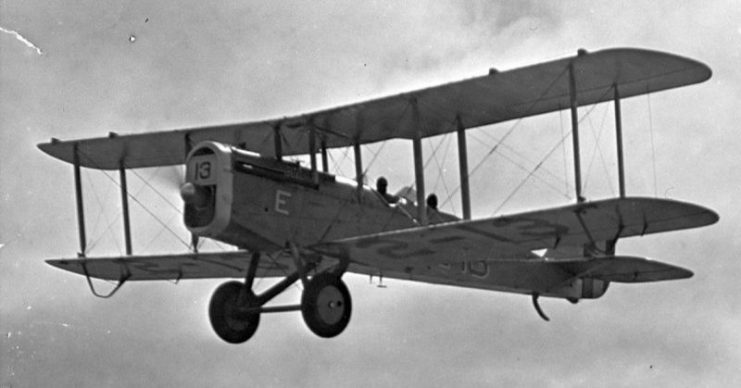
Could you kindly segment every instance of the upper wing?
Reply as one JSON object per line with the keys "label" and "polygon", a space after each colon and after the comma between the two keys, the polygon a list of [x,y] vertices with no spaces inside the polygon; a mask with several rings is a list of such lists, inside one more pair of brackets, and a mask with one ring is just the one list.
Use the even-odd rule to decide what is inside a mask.
{"label": "upper wing", "polygon": [[365,265],[377,267],[405,265],[411,273],[416,268],[435,264],[485,260],[494,261],[535,258],[533,250],[564,247],[580,247],[591,242],[599,242],[618,238],[691,228],[717,223],[718,215],[709,209],[686,203],[671,200],[647,198],[617,198],[519,214],[473,221],[462,221],[364,236],[323,243],[313,247],[316,251]]}
{"label": "upper wing", "polygon": [[402,94],[287,118],[240,124],[195,128],[152,133],[69,141],[56,140],[38,145],[44,152],[70,163],[74,162],[76,148],[81,166],[103,169],[135,168],[184,163],[187,149],[201,141],[211,140],[234,145],[268,156],[275,153],[274,133],[279,133],[283,155],[309,154],[309,132],[314,130],[318,138],[314,146],[343,147],[397,138],[427,137],[455,131],[458,127],[471,128],[563,109],[570,106],[568,67],[573,64],[578,105],[588,105],[613,99],[613,87],[618,86],[620,96],[624,98],[702,82],[710,77],[711,71],[706,65],[690,59],[666,53],[637,49],[609,49],[502,72],[493,71],[488,75]]}

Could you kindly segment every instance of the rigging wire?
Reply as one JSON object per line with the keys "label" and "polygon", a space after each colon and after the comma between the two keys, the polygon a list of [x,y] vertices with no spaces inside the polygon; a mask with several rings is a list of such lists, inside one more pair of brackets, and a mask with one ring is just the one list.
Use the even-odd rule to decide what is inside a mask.
{"label": "rigging wire", "polygon": [[[445,141],[447,136],[445,135],[440,137],[442,138],[441,139],[433,149],[431,154],[430,155],[423,164],[423,170],[427,168],[432,161],[433,161],[434,159],[439,167],[439,163],[435,157],[437,154],[440,148]],[[410,182],[407,186],[414,186],[417,180],[413,180],[415,181]],[[443,207],[444,204],[439,205]],[[447,153],[447,148],[446,150],[446,155]],[[454,193],[449,195],[454,195]]]}
{"label": "rigging wire", "polygon": [[[149,209],[134,196],[130,193],[127,193],[128,197],[132,199],[136,203],[140,205],[142,209],[155,219],[158,223],[166,229],[182,243],[187,247],[189,247],[189,243],[182,239],[176,232],[160,219]],[[112,181],[116,186],[121,187],[121,183],[112,177],[105,171],[101,170],[102,174]]]}
{"label": "rigging wire", "polygon": [[335,171],[335,175],[341,176],[345,176],[343,171],[342,171],[341,167],[344,162],[349,159],[349,152],[350,148],[345,146],[342,150],[342,157],[338,162],[333,155],[333,150],[328,150],[328,155],[332,162]]}
{"label": "rigging wire", "polygon": [[[556,84],[560,78],[566,74],[569,68],[565,67],[558,75],[554,77],[552,82],[546,87],[538,98],[530,104],[530,105],[525,111],[524,115],[516,120],[504,135],[475,166],[467,175],[470,179],[479,169],[484,163],[513,132],[517,128],[527,115],[547,94]],[[460,191],[460,185],[459,185],[454,192]],[[450,200],[449,196],[444,203]]]}
{"label": "rigging wire", "polygon": [[[438,171],[444,171],[444,165],[447,160],[448,155],[450,150],[450,144],[452,137],[450,134],[442,136],[441,143],[445,142],[445,150],[442,156],[442,161],[435,157],[435,161]],[[435,182],[432,187],[432,192],[441,183],[447,197],[452,197],[451,192],[444,178],[442,173],[439,173]],[[456,208],[453,202],[452,204],[451,202],[452,212],[456,214]]]}
{"label": "rigging wire", "polygon": [[[527,157],[527,155],[520,152],[513,147],[506,144],[501,144],[501,148],[510,152],[521,159],[530,164],[537,164],[537,162]],[[553,178],[554,180],[561,181],[561,177],[558,176],[548,168],[543,167],[542,171]],[[478,132],[482,134],[493,140],[500,141],[492,135],[484,131]],[[504,156],[504,152],[500,150],[496,150],[500,155]],[[563,192],[568,193],[569,191],[568,184]],[[476,139],[481,143],[488,146],[487,144],[479,139]],[[521,166],[523,163],[517,163]],[[562,131],[561,136],[564,135]],[[568,182],[565,178],[564,181]],[[514,159],[508,159],[511,161]],[[530,170],[524,169],[528,171]]]}
{"label": "rigging wire", "polygon": [[[182,211],[179,206],[175,205],[172,201],[168,200],[164,194],[155,187],[149,183],[164,167],[160,167],[151,174],[147,180],[133,169],[128,169],[144,183],[134,194],[127,190],[126,194],[163,227],[156,236],[159,236],[166,229],[189,250],[191,245],[187,242],[165,222],[160,219],[156,214],[142,203],[137,197],[145,187],[148,187],[164,200],[182,216]],[[108,224],[105,229],[97,239],[87,242],[85,254],[95,247],[120,219],[121,215],[117,215],[111,220],[106,216],[106,212],[102,210],[98,214],[94,227],[98,225],[102,214]],[[93,193],[100,209],[104,209],[101,199],[98,192],[90,182],[90,173],[86,170],[88,186]],[[222,251],[227,251],[227,248],[218,242],[212,239],[201,239],[201,244],[209,241]],[[111,181],[120,189],[122,184],[107,173],[104,169],[100,169],[103,175]],[[122,252],[122,248],[117,238],[111,238],[119,252]],[[95,165],[94,161],[88,157],[83,152],[79,155]]]}
{"label": "rigging wire", "polygon": [[[532,175],[537,179],[539,179],[542,183],[551,188],[560,195],[565,197],[567,199],[571,199],[567,191],[562,191],[552,183],[537,175]],[[530,173],[531,171],[529,168],[518,162],[512,158],[501,152],[498,152],[499,155],[511,163],[515,166],[524,171]],[[472,137],[483,144],[485,144],[483,141],[475,137]],[[544,159],[536,164],[541,164],[541,169]],[[563,136],[568,137],[568,134]]]}
{"label": "rigging wire", "polygon": [[[526,162],[530,164],[538,164],[531,159],[525,154],[520,152],[516,149],[506,144],[502,143],[501,148],[507,150],[516,156],[522,159]],[[549,169],[543,168],[543,172],[552,177],[556,180],[560,180],[562,179]],[[497,138],[485,131],[480,131],[480,133],[495,141],[500,141]],[[569,191],[568,187],[567,185],[563,193],[567,193]],[[500,151],[499,154],[503,156],[503,152]],[[487,145],[487,144],[479,140],[482,144]],[[561,136],[565,136],[564,135],[562,130]],[[563,180],[567,182],[567,178]],[[565,154],[565,147],[564,150],[564,156]]]}
{"label": "rigging wire", "polygon": [[[105,218],[105,220],[108,224],[101,234],[94,240],[88,241],[86,250],[88,252],[81,252],[86,254],[92,250],[111,230],[114,224],[115,224],[119,221],[120,215],[115,216],[111,221],[104,210],[105,209],[100,198],[99,194],[91,182],[90,176],[90,172],[86,170],[87,179],[84,181],[88,182],[88,189],[93,192],[94,196],[98,205],[101,210],[98,214],[96,221],[93,226],[94,230],[98,226],[101,216]],[[122,248],[116,238],[112,238],[117,250],[122,253]]]}
{"label": "rigging wire", "polygon": [[499,206],[492,214],[493,215],[499,212],[506,204],[524,185],[528,180],[556,150],[557,148],[561,146],[566,139],[572,135],[569,133],[564,135],[561,139],[545,156],[535,167],[532,171],[530,171],[527,177],[521,181],[518,185]]}
{"label": "rigging wire", "polygon": [[[180,206],[172,203],[165,195],[158,190],[133,169],[129,170],[142,181],[146,187],[148,187],[156,194],[168,204],[177,212],[182,215],[183,212]],[[136,195],[140,194],[144,186],[135,194]]]}
{"label": "rigging wire", "polygon": [[375,162],[385,146],[388,142],[382,142],[380,146],[377,151],[374,152],[370,147],[371,146],[366,146],[366,150],[367,148],[373,155],[372,159],[370,161],[366,166],[366,167],[363,171],[363,177],[366,177],[370,168]]}
{"label": "rigging wire", "polygon": [[[595,131],[591,116],[588,116],[588,121],[590,125],[590,129],[595,139],[595,141],[590,160],[584,179],[583,189],[586,193],[589,181],[590,173],[597,155],[599,155],[605,176],[609,176],[609,172],[607,168],[603,152],[599,144],[603,133],[609,107],[606,107],[603,111],[603,115],[596,136],[594,133]],[[607,179],[608,185],[612,194],[616,194],[611,179]]]}
{"label": "rigging wire", "polygon": [[550,91],[561,77],[568,72],[568,67],[565,67],[553,80],[544,90],[542,94],[534,101],[530,105],[523,116],[517,119],[510,128],[500,140],[482,159],[471,171],[469,174],[469,178],[478,170],[488,157],[492,155],[496,150],[513,132],[523,121],[525,116],[534,108],[536,104],[540,102],[543,97]]}
{"label": "rigging wire", "polygon": [[[543,177],[536,175],[532,175],[537,179],[557,193],[567,199],[571,198],[568,193],[568,182],[566,182],[567,186],[565,191],[563,191],[554,184],[548,181]],[[497,150],[497,154],[521,170],[529,173],[531,170],[520,162],[509,156],[500,150]],[[446,204],[451,201],[453,196],[460,191],[460,185],[443,201],[441,206]],[[527,161],[532,162],[528,160],[515,150],[505,144],[501,144],[503,149],[507,149],[516,155]],[[560,178],[547,169],[544,168],[540,171],[544,171],[554,179],[560,182]],[[471,138],[483,145],[487,145],[489,144],[472,134]],[[538,163],[542,169],[543,160]]]}
{"label": "rigging wire", "polygon": [[[573,135],[573,130],[563,136],[559,141],[541,160],[535,167],[511,193],[507,197],[502,203],[492,214],[497,214],[505,204],[513,197],[515,193],[521,189],[529,178],[533,176],[534,172],[539,169],[542,165],[565,140],[567,138]],[[588,117],[592,114],[592,111],[596,108],[597,104],[593,104],[586,113],[584,113],[580,119],[578,119],[577,123],[580,124]],[[604,97],[611,89],[608,88],[603,94],[600,98]]]}
{"label": "rigging wire", "polygon": [[[562,151],[563,167],[564,179],[563,177],[564,187],[564,192],[567,193],[571,190],[569,190],[568,169],[568,165],[566,153],[566,147],[561,147]],[[562,138],[564,135],[563,112],[563,110],[559,110],[559,121],[561,136]]]}

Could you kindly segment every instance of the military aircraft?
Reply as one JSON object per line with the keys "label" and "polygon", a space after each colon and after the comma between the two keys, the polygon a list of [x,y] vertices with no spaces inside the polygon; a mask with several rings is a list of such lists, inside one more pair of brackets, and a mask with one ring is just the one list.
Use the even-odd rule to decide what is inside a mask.
{"label": "military aircraft", "polygon": [[[64,141],[56,139],[38,145],[41,150],[74,166],[80,250],[76,258],[48,260],[51,265],[85,276],[95,296],[110,297],[127,281],[236,278],[216,288],[209,305],[210,323],[218,336],[229,343],[243,343],[254,335],[263,313],[300,311],[308,328],[325,339],[339,335],[349,323],[352,307],[351,295],[341,277],[347,272],[399,279],[530,295],[538,315],[548,320],[538,304],[540,295],[572,301],[601,298],[611,282],[640,283],[692,277],[690,270],[644,258],[616,254],[616,243],[622,238],[707,226],[718,221],[718,214],[704,207],[668,199],[625,196],[620,100],[625,98],[703,82],[711,77],[711,70],[700,62],[672,54],[636,48],[617,48],[591,52],[580,50],[575,56],[506,71],[489,70],[489,74],[448,84],[296,116],[240,124],[205,127]],[[466,129],[567,109],[571,113],[576,202],[553,208],[472,220],[466,138]],[[194,241],[192,252],[161,255],[133,255],[126,178],[128,169],[185,164],[186,175],[180,193],[184,202],[184,221]],[[593,201],[582,197],[578,118],[578,106],[614,101],[619,187],[619,197]],[[126,256],[119,257],[86,257],[86,232],[80,168],[119,170]],[[441,212],[426,205],[421,139],[457,132],[462,208],[462,218]],[[411,139],[415,178],[414,195],[390,204],[383,194],[364,184],[361,145],[393,139]],[[355,180],[329,174],[327,150],[344,147],[354,149]],[[300,303],[289,305],[267,305],[273,299],[299,280],[303,285]],[[197,252],[197,240],[203,236],[238,248],[228,252]],[[118,281],[106,296],[95,291],[90,278]],[[259,295],[252,288],[258,277],[282,278]],[[308,155],[307,167],[284,158],[296,155]]]}

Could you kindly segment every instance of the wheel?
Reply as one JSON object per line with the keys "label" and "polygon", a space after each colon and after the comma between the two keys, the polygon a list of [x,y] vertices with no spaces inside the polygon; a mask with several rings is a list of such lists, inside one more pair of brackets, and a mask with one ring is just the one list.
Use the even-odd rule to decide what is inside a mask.
{"label": "wheel", "polygon": [[211,299],[209,310],[209,316],[212,327],[218,336],[227,342],[236,344],[245,342],[254,335],[258,327],[260,319],[260,312],[250,312],[244,311],[250,307],[257,307],[257,303],[256,298],[252,290],[246,289],[243,283],[236,281],[232,281],[223,284],[216,289]]}
{"label": "wheel", "polygon": [[301,309],[304,320],[310,330],[320,337],[329,338],[339,335],[345,329],[349,322],[351,314],[352,306],[350,294],[344,282],[337,276],[327,273],[314,276],[307,284],[302,294]]}

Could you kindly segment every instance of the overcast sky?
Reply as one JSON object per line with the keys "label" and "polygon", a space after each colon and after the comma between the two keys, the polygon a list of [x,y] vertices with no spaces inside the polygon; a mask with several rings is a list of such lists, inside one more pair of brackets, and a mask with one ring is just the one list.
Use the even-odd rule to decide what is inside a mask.
{"label": "overcast sky", "polygon": [[[0,1],[0,386],[356,386],[729,386],[741,384],[741,290],[739,186],[741,101],[741,9],[735,1],[571,2],[418,1],[395,4],[384,2],[286,2],[276,5],[261,2],[145,1]],[[492,67],[506,69],[573,55],[579,47],[590,50],[623,46],[659,49],[704,61],[714,70],[707,83],[624,101],[628,194],[665,197],[698,203],[719,212],[720,223],[706,228],[621,241],[617,252],[664,260],[694,270],[692,279],[644,285],[612,285],[603,298],[574,305],[558,300],[541,300],[552,322],[542,322],[525,296],[387,280],[383,289],[356,275],[345,276],[355,301],[352,321],[342,336],[326,341],[309,332],[298,314],[265,315],[254,339],[238,347],[221,342],[208,325],[207,304],[219,280],[127,284],[112,300],[100,300],[89,294],[84,278],[45,265],[44,259],[74,256],[78,249],[72,167],[40,152],[35,145],[55,137],[66,139],[246,121],[290,115],[484,74]],[[469,133],[470,163],[474,167],[514,124],[518,128],[473,176],[474,213],[477,217],[573,202],[568,142],[551,155],[512,198],[507,199],[568,129],[567,113],[512,122]],[[585,119],[583,158],[587,198],[616,196],[611,107],[599,105]],[[117,187],[101,173],[85,172],[86,207],[94,255],[118,254],[122,251]],[[369,177],[389,176],[392,187],[413,182],[411,147],[404,143],[364,147],[364,161],[381,152],[368,171]],[[429,186],[444,198],[453,192],[457,180],[453,141],[439,137],[425,142],[426,155],[439,150],[426,170]],[[183,245],[134,204],[134,251],[184,251]],[[173,228],[180,223],[178,214],[133,176],[131,189]],[[335,151],[335,170],[352,176],[352,160]],[[167,172],[141,172],[165,186]],[[295,302],[301,293],[294,288],[281,299]],[[461,212],[455,194],[445,209]]]}

